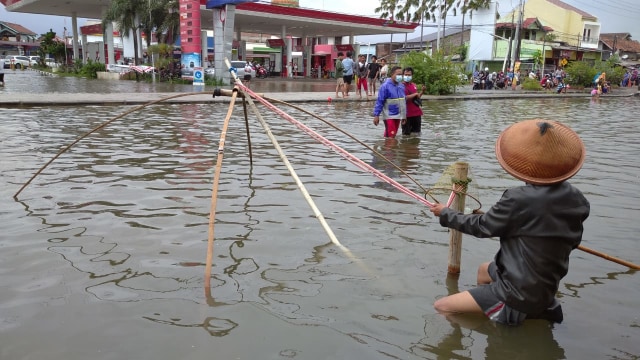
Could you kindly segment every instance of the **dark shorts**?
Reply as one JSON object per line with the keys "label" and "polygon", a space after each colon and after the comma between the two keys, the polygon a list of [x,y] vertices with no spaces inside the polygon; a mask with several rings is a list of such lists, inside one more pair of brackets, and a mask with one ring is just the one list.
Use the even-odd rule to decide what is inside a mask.
{"label": "dark shorts", "polygon": [[353,79],[353,75],[344,75],[343,78],[344,83],[348,85],[350,85]]}
{"label": "dark shorts", "polygon": [[405,135],[409,135],[412,133],[420,133],[421,131],[421,120],[422,116],[410,116],[412,117],[407,117],[407,119],[406,123],[402,125],[402,134]]}
{"label": "dark shorts", "polygon": [[[492,291],[490,285],[481,285],[477,287],[470,289],[469,292],[478,305],[479,305],[486,316],[492,321],[509,325],[518,325],[524,321],[527,315],[523,313],[511,308],[497,298]],[[494,282],[497,278],[497,267],[494,262],[491,262],[488,269],[489,275]]]}
{"label": "dark shorts", "polygon": [[[533,319],[543,319],[559,323],[563,322],[563,314],[560,304],[554,299],[552,304],[546,310],[539,314],[531,315],[521,312],[510,307],[498,299],[492,291],[490,285],[481,285],[468,291],[479,306],[480,306],[486,316],[492,321],[508,325],[520,325],[526,318]],[[491,262],[488,269],[488,272],[493,282],[497,279],[497,267],[494,262]]]}
{"label": "dark shorts", "polygon": [[250,81],[251,79],[251,75],[249,74],[245,74],[244,76],[244,80],[246,81]]}

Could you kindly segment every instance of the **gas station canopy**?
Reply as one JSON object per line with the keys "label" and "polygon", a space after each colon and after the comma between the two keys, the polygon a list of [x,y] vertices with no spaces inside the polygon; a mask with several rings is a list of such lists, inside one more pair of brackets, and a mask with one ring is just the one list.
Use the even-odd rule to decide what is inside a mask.
{"label": "gas station canopy", "polygon": [[[371,17],[367,17],[310,9],[275,5],[259,2],[248,2],[236,5],[235,28],[242,32],[281,36],[284,25],[287,35],[295,37],[331,37],[402,33],[412,33],[419,24],[393,21]],[[5,6],[8,11],[48,15],[67,16],[76,16],[81,18],[100,19],[104,8],[110,6],[111,0],[0,0]],[[207,0],[201,0],[201,25],[203,30],[213,30],[213,11],[205,8]]]}

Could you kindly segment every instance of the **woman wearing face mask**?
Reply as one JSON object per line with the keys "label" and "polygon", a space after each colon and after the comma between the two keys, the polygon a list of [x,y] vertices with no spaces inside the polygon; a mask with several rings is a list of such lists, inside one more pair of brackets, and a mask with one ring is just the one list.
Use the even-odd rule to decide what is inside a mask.
{"label": "woman wearing face mask", "polygon": [[419,93],[416,84],[412,82],[413,69],[410,67],[406,67],[403,71],[404,75],[403,78],[405,90],[406,105],[407,107],[406,122],[402,124],[402,135],[409,135],[412,133],[421,133],[421,120],[423,113],[421,106],[421,98],[425,91],[425,87],[423,84]]}
{"label": "woman wearing face mask", "polygon": [[401,122],[406,122],[406,109],[405,90],[403,82],[402,68],[394,65],[389,72],[390,77],[380,87],[373,113],[374,117],[373,122],[376,127],[379,123],[380,117],[382,117],[385,126],[384,137],[395,138]]}

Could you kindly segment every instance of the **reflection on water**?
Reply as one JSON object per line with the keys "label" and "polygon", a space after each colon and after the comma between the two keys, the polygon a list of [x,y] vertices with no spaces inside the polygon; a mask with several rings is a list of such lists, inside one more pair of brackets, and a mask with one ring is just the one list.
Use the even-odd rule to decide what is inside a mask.
{"label": "reflection on water", "polygon": [[[211,294],[202,295],[213,169],[226,105],[222,104],[157,105],[116,122],[85,139],[59,158],[24,191],[17,202],[6,200],[0,214],[3,235],[0,240],[0,352],[2,358],[151,358],[201,358],[216,350],[216,358],[275,358],[334,359],[338,358],[393,359],[615,358],[640,352],[635,340],[640,334],[637,309],[640,305],[640,280],[636,274],[588,254],[573,252],[570,272],[561,285],[559,297],[565,312],[565,323],[551,327],[546,322],[528,321],[520,328],[503,328],[476,317],[446,318],[431,309],[434,299],[475,286],[475,268],[495,255],[498,241],[463,238],[462,273],[459,278],[446,277],[447,233],[419,204],[361,170],[272,114],[265,117],[304,184],[340,240],[358,260],[345,256],[326,236],[264,133],[252,118],[253,167],[249,160],[244,119],[239,107],[234,114],[226,138],[218,198]],[[483,203],[493,204],[505,188],[519,184],[500,169],[493,152],[495,138],[504,127],[520,118],[543,117],[565,121],[583,136],[588,152],[586,164],[572,181],[590,199],[593,211],[585,226],[585,245],[638,263],[640,256],[637,243],[640,180],[635,165],[640,143],[634,120],[626,115],[638,111],[638,99],[601,99],[596,102],[586,99],[556,100],[551,107],[548,100],[428,102],[421,136],[384,140],[370,121],[371,104],[309,104],[304,107],[344,128],[398,165],[425,187],[435,183],[450,163],[460,160],[470,163]],[[8,200],[27,178],[65,144],[130,107],[96,107],[3,109],[1,195]],[[366,149],[312,117],[291,111],[297,119],[414,191],[418,187]]]}
{"label": "reflection on water", "polygon": [[[451,326],[450,331],[433,343],[434,339],[430,337],[426,337],[412,347],[413,353],[429,359],[433,353],[435,359],[474,358],[497,359],[566,359],[564,350],[553,337],[553,325],[547,321],[539,320],[529,320],[517,327],[508,326],[492,322],[482,315],[466,315],[448,314],[444,316]],[[457,275],[447,274],[445,283],[447,288],[448,296],[459,292]],[[483,338],[485,343],[484,352],[480,352],[475,342]],[[434,324],[425,322],[425,334],[430,334],[428,328]]]}

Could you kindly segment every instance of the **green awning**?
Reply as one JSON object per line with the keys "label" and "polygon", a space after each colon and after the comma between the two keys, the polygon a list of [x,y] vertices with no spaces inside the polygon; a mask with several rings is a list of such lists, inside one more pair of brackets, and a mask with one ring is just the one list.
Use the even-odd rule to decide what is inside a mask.
{"label": "green awning", "polygon": [[280,49],[278,49],[267,47],[253,47],[252,52],[255,53],[280,53]]}

